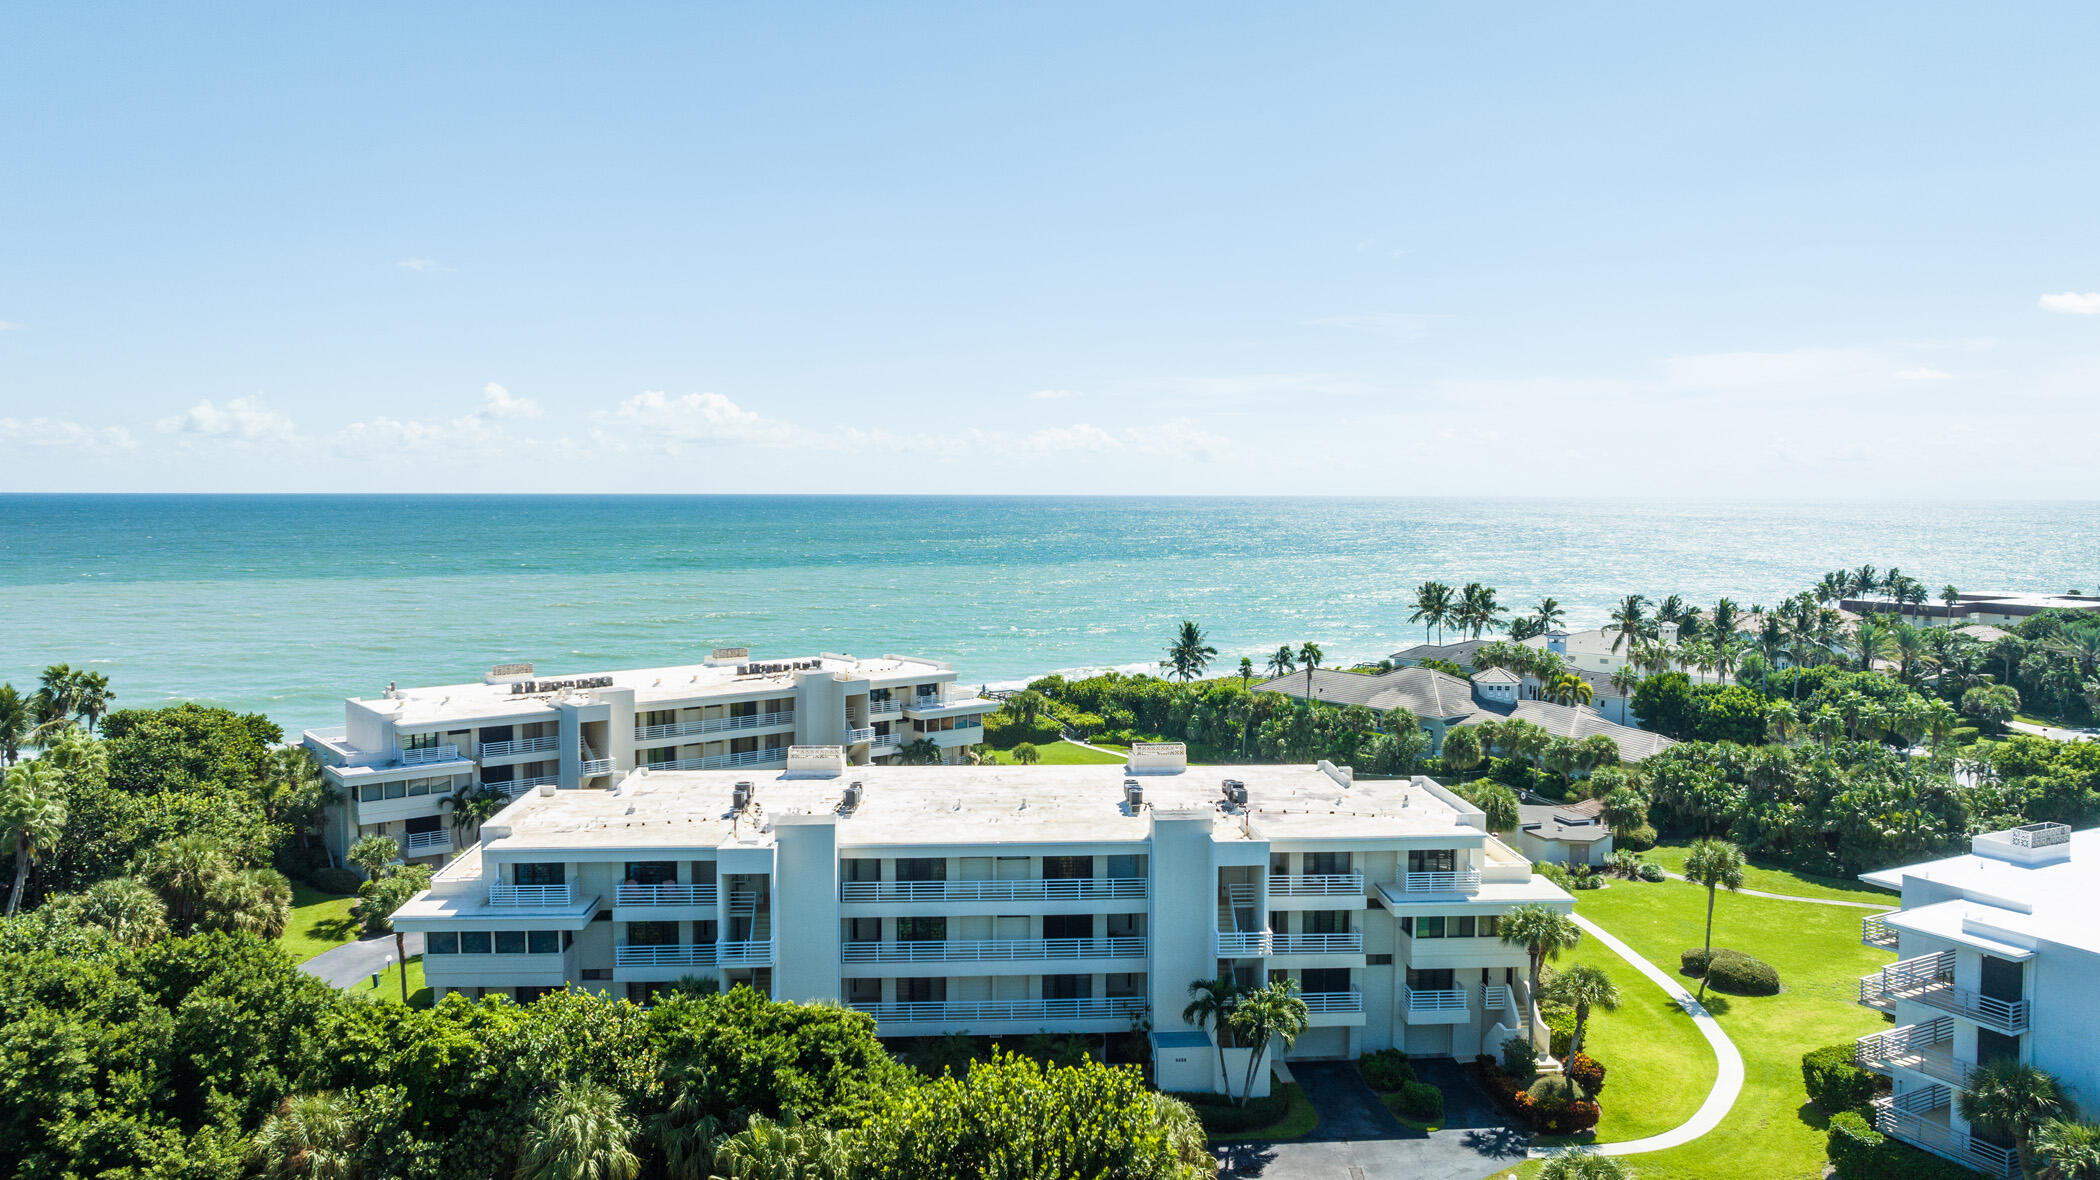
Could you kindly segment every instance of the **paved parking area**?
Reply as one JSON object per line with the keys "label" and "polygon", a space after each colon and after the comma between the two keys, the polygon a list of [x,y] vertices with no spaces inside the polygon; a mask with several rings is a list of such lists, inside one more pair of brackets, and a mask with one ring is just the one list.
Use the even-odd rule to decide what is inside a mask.
{"label": "paved parking area", "polygon": [[1292,1072],[1321,1115],[1321,1126],[1305,1139],[1287,1142],[1223,1145],[1218,1151],[1222,1175],[1282,1180],[1483,1180],[1525,1158],[1528,1137],[1504,1123],[1488,1098],[1454,1061],[1415,1060],[1418,1076],[1444,1090],[1447,1120],[1442,1130],[1426,1134],[1406,1127],[1393,1118],[1349,1062],[1292,1064]]}

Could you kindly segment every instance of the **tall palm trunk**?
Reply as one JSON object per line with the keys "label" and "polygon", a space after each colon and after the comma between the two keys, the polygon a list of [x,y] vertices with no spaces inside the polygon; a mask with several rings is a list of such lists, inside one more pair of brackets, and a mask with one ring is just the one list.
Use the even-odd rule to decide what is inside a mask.
{"label": "tall palm trunk", "polygon": [[1709,883],[1704,942],[1705,963],[1701,975],[1700,997],[1703,1001],[1711,968],[1711,932],[1715,902],[1716,887]]}
{"label": "tall palm trunk", "polygon": [[18,835],[18,845],[13,886],[8,900],[7,915],[11,917],[17,914],[26,886],[29,868],[29,853],[26,835]]}

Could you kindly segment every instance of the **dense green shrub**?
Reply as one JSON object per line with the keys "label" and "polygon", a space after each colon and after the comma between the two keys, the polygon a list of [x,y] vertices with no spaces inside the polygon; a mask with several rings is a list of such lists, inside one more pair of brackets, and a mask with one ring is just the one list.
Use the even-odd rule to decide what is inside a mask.
{"label": "dense green shrub", "polygon": [[1709,956],[1724,953],[1726,948],[1717,948],[1710,951],[1705,948],[1694,948],[1682,952],[1680,956],[1680,973],[1693,978],[1700,978],[1706,974]]}
{"label": "dense green shrub", "polygon": [[1358,1064],[1366,1081],[1375,1091],[1396,1091],[1415,1079],[1415,1073],[1405,1053],[1389,1047],[1361,1057]]}
{"label": "dense green shrub", "polygon": [[1830,1115],[1849,1110],[1865,1113],[1881,1079],[1855,1064],[1855,1044],[1847,1042],[1812,1051],[1803,1055],[1802,1070],[1807,1096],[1819,1108]]}
{"label": "dense green shrub", "polygon": [[350,869],[329,867],[316,870],[307,879],[314,888],[322,892],[335,895],[351,895],[356,893],[363,880],[358,873]]}
{"label": "dense green shrub", "polygon": [[1578,1052],[1570,1056],[1564,1063],[1564,1074],[1589,1098],[1595,1099],[1604,1087],[1607,1071],[1602,1064],[1587,1054]]}
{"label": "dense green shrub", "polygon": [[1554,1057],[1565,1058],[1572,1045],[1575,1017],[1573,1009],[1563,1005],[1554,1004],[1543,1006],[1541,1015],[1550,1034],[1550,1051]]}
{"label": "dense green shrub", "polygon": [[1505,1039],[1502,1045],[1502,1070],[1510,1076],[1527,1081],[1536,1074],[1536,1048],[1530,1039],[1521,1035],[1515,1035]]}
{"label": "dense green shrub", "polygon": [[1193,1109],[1207,1131],[1216,1134],[1237,1134],[1275,1124],[1288,1112],[1289,1094],[1284,1086],[1276,1085],[1268,1097],[1250,1099],[1244,1106],[1235,1105],[1226,1095],[1210,1093],[1182,1093],[1174,1095]]}
{"label": "dense green shrub", "polygon": [[1614,838],[1615,846],[1638,852],[1646,851],[1654,847],[1658,838],[1657,830],[1650,824],[1643,823],[1615,833]]}
{"label": "dense green shrub", "polygon": [[1061,732],[1060,724],[1050,716],[1039,716],[1031,722],[1023,722],[1003,710],[985,717],[984,730],[986,743],[1000,749],[1009,749],[1021,743],[1047,744],[1058,740]]}
{"label": "dense green shrub", "polygon": [[1415,1122],[1429,1124],[1441,1122],[1444,1112],[1444,1098],[1439,1088],[1427,1083],[1411,1081],[1399,1088],[1398,1109],[1401,1115]]}
{"label": "dense green shrub", "polygon": [[1874,1130],[1859,1113],[1843,1111],[1831,1116],[1826,1142],[1828,1155],[1837,1180],[1975,1180],[1975,1173],[1958,1165],[1885,1136]]}
{"label": "dense green shrub", "polygon": [[1763,996],[1774,995],[1780,991],[1780,980],[1775,969],[1762,961],[1735,951],[1714,954],[1705,976],[1707,983],[1716,990],[1729,994]]}
{"label": "dense green shrub", "polygon": [[1563,1075],[1545,1075],[1533,1082],[1529,1089],[1517,1096],[1517,1105],[1526,1118],[1538,1129],[1550,1134],[1573,1134],[1593,1128],[1601,1115],[1601,1108],[1593,1101],[1583,1098],[1578,1088]]}
{"label": "dense green shrub", "polygon": [[1665,870],[1659,865],[1652,862],[1643,862],[1637,870],[1640,881],[1652,883],[1659,883],[1666,879]]}

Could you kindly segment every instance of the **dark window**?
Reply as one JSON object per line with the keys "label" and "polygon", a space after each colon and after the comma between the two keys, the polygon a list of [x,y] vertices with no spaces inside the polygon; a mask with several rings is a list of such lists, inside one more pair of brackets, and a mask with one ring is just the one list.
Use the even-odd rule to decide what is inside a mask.
{"label": "dark window", "polygon": [[1326,969],[1309,969],[1301,972],[1301,990],[1310,993],[1343,992],[1350,990],[1350,971],[1345,968],[1330,968]]}
{"label": "dark window", "polygon": [[946,939],[945,917],[916,917],[897,919],[898,941],[941,941]]}
{"label": "dark window", "polygon": [[506,783],[513,780],[517,769],[516,765],[502,765],[481,768],[480,778],[483,783]]}
{"label": "dark window", "polygon": [[459,938],[457,932],[431,932],[426,935],[426,954],[457,954],[459,949]]}
{"label": "dark window", "polygon": [[946,978],[899,978],[896,983],[898,1001],[904,1003],[925,1003],[946,1001]]}
{"label": "dark window", "polygon": [[1063,1000],[1092,999],[1092,977],[1088,975],[1044,975],[1042,979],[1042,994],[1045,999]]}
{"label": "dark window", "polygon": [[1143,876],[1140,855],[1111,855],[1106,858],[1106,873],[1110,879],[1133,879]]}
{"label": "dark window", "polygon": [[1084,879],[1093,877],[1093,858],[1089,856],[1058,856],[1044,858],[1043,867],[1043,875],[1045,879]]}
{"label": "dark window", "polygon": [[522,931],[495,931],[494,936],[494,952],[501,954],[523,954],[526,950],[526,934]]}
{"label": "dark window", "polygon": [[2023,998],[2023,964],[1984,955],[1981,962],[1981,991],[1985,997],[2014,1002]]}
{"label": "dark window", "polygon": [[412,818],[405,821],[405,829],[408,834],[413,834],[437,832],[442,830],[442,822],[440,818],[435,816]]}
{"label": "dark window", "polygon": [[1304,916],[1302,932],[1325,934],[1349,932],[1349,914],[1343,911],[1307,911]]}
{"label": "dark window", "polygon": [[678,944],[679,926],[678,922],[628,922],[628,944],[639,946],[665,946]]}
{"label": "dark window", "polygon": [[650,861],[646,862],[627,862],[625,868],[625,878],[627,882],[642,885],[675,884],[677,880],[677,863],[673,861]]}
{"label": "dark window", "polygon": [[1419,849],[1408,851],[1408,872],[1448,872],[1455,870],[1455,851],[1450,849],[1436,849],[1424,850]]}
{"label": "dark window", "polygon": [[896,881],[946,881],[947,861],[942,858],[898,858],[895,863]]}
{"label": "dark window", "polygon": [[490,954],[491,944],[490,933],[486,931],[465,931],[458,933],[460,954]]}
{"label": "dark window", "polygon": [[565,883],[565,864],[561,862],[523,862],[515,865],[515,883],[521,885],[559,885]]}
{"label": "dark window", "polygon": [[1392,965],[1392,956],[1388,954],[1371,954],[1366,956],[1366,962],[1368,966],[1387,966]]}
{"label": "dark window", "polygon": [[843,880],[850,882],[879,882],[881,878],[881,861],[873,858],[848,858],[842,863]]}
{"label": "dark window", "polygon": [[1438,915],[1435,917],[1421,917],[1416,919],[1414,925],[1414,937],[1422,939],[1441,938],[1446,937],[1445,928],[1446,919]]}
{"label": "dark window", "polygon": [[728,712],[731,717],[742,717],[755,716],[758,710],[758,701],[742,701],[730,704]]}
{"label": "dark window", "polygon": [[1450,936],[1456,938],[1471,938],[1476,936],[1476,919],[1472,916],[1460,916],[1448,919]]}
{"label": "dark window", "polygon": [[1409,969],[1407,973],[1406,986],[1412,989],[1429,991],[1448,990],[1453,987],[1453,971],[1449,969],[1437,969],[1421,970]]}
{"label": "dark window", "polygon": [[1499,937],[1499,929],[1500,917],[1491,915],[1478,918],[1477,923],[1477,937]]}
{"label": "dark window", "polygon": [[1343,874],[1351,872],[1351,854],[1347,852],[1317,852],[1305,854],[1303,858],[1303,873],[1310,875]]}
{"label": "dark window", "polygon": [[1043,937],[1047,939],[1084,939],[1093,937],[1093,914],[1073,915],[1048,915],[1043,918]]}
{"label": "dark window", "polygon": [[2004,1061],[2016,1061],[2019,1056],[2020,1046],[2018,1037],[2004,1035],[1988,1029],[1978,1028],[1977,1033],[1977,1064],[1988,1065]]}
{"label": "dark window", "polygon": [[653,768],[670,764],[678,761],[678,752],[676,747],[670,746],[648,748],[643,752],[646,766]]}
{"label": "dark window", "polygon": [[513,741],[513,726],[504,725],[500,726],[488,726],[481,728],[479,740],[485,744]]}
{"label": "dark window", "polygon": [[528,938],[528,952],[534,954],[557,954],[562,950],[561,931],[530,931]]}

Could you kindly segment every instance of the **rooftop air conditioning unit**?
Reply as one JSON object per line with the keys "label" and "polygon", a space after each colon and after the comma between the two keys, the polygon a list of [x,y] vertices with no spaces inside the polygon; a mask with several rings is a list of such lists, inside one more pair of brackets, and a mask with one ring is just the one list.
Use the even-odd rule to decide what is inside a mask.
{"label": "rooftop air conditioning unit", "polygon": [[1127,803],[1133,811],[1143,805],[1143,788],[1141,783],[1133,778],[1125,779],[1124,788]]}
{"label": "rooftop air conditioning unit", "polygon": [[753,782],[747,781],[740,781],[735,784],[733,795],[733,808],[739,811],[745,809],[752,801],[754,794]]}
{"label": "rooftop air conditioning unit", "polygon": [[849,784],[844,793],[843,805],[845,810],[851,811],[860,805],[863,792],[863,784],[859,781],[854,781]]}

